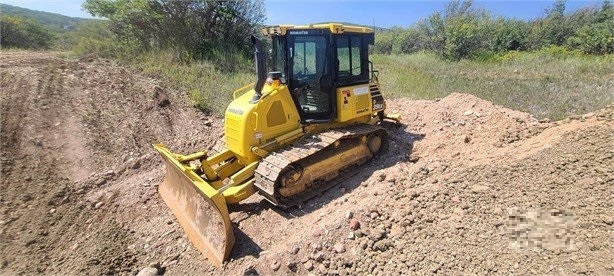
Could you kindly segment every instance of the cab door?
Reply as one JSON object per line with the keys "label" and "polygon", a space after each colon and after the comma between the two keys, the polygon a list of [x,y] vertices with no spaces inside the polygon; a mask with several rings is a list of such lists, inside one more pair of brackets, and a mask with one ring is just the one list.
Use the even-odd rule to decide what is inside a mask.
{"label": "cab door", "polygon": [[289,64],[289,80],[292,96],[299,111],[303,123],[324,123],[328,122],[334,118],[334,112],[336,105],[333,86],[328,84],[326,80],[330,80],[330,56],[332,52],[328,47],[329,35],[310,35],[308,31],[303,31],[304,35],[291,35],[288,40]]}

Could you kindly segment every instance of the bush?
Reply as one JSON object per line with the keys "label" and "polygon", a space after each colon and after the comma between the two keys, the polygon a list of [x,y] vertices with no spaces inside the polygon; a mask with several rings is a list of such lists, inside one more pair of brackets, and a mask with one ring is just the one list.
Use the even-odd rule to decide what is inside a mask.
{"label": "bush", "polygon": [[607,1],[603,3],[601,10],[597,11],[585,11],[587,19],[586,18],[587,23],[579,27],[576,31],[574,35],[567,40],[567,46],[574,49],[578,49],[589,54],[609,54],[614,53],[614,8],[610,2]]}
{"label": "bush", "polygon": [[2,15],[0,19],[1,24],[0,39],[0,45],[4,48],[40,49],[50,49],[54,44],[55,36],[49,29],[33,20],[17,16],[7,15]]}
{"label": "bush", "polygon": [[565,1],[557,1],[545,11],[545,16],[530,22],[506,18],[492,18],[489,12],[474,8],[472,1],[460,1],[456,0],[448,3],[444,11],[434,13],[425,19],[408,28],[394,28],[376,34],[375,53],[396,54],[404,53],[408,54],[426,50],[434,53],[445,59],[458,61],[462,59],[497,60],[508,51],[553,51],[553,55],[565,55],[562,48],[550,48],[551,46],[564,47],[571,51],[578,50],[588,54],[606,54],[614,52],[614,10],[611,0],[605,1],[600,9],[588,7],[580,9],[570,14],[565,13]]}
{"label": "bush", "polygon": [[129,55],[133,55],[138,53],[136,45],[129,46],[131,45],[125,43],[121,44],[117,43],[117,39],[114,33],[110,29],[108,21],[87,21],[79,23],[74,31],[70,33],[70,40],[73,45],[71,49],[74,53],[78,55],[95,54],[101,57],[110,58],[125,58]]}
{"label": "bush", "polygon": [[230,1],[121,1],[99,0],[86,0],[82,6],[93,15],[109,18],[109,29],[113,32],[116,43],[120,44],[120,49],[144,51],[177,50],[189,54],[191,59],[202,60],[222,60],[223,64],[222,69],[228,67],[231,71],[235,67],[230,65],[235,61],[228,58],[236,55],[251,56],[252,50],[250,39],[251,35],[258,33],[260,25],[265,17],[262,0]]}

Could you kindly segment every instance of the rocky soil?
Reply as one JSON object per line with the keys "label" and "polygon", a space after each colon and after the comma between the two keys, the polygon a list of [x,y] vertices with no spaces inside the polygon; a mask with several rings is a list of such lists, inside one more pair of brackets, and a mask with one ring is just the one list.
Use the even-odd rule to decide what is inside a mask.
{"label": "rocky soil", "polygon": [[0,275],[61,274],[181,275],[208,274],[316,275],[411,274],[614,274],[614,106],[555,122],[539,121],[528,114],[505,108],[467,94],[455,94],[433,101],[402,99],[388,100],[389,110],[403,114],[403,126],[386,126],[392,139],[389,153],[366,164],[354,177],[289,211],[277,210],[256,194],[230,211],[237,240],[229,261],[221,271],[210,265],[190,243],[156,190],[163,177],[163,164],[150,145],[159,141],[182,153],[217,147],[224,121],[192,108],[183,94],[111,61],[88,57],[70,61],[53,53],[1,52],[0,57],[1,152],[0,199]]}

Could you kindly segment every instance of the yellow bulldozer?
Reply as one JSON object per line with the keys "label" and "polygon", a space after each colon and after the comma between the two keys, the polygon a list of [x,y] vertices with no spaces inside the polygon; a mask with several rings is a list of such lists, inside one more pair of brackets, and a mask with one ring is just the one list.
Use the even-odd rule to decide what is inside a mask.
{"label": "yellow bulldozer", "polygon": [[379,86],[378,75],[369,59],[369,45],[374,44],[374,33],[370,28],[332,23],[300,26],[284,25],[265,27],[261,33],[270,39],[269,64],[270,70],[266,71],[266,56],[259,39],[253,36],[257,81],[233,92],[233,100],[225,110],[225,149],[215,153],[203,151],[185,155],[174,153],[161,143],[153,145],[165,160],[166,174],[163,182],[159,187],[159,192],[195,246],[215,265],[220,267],[229,256],[235,241],[227,204],[236,204],[257,192],[274,205],[287,208],[302,202],[333,185],[360,165],[385,151],[388,146],[388,133],[378,124],[385,120],[399,122],[400,115],[385,113],[386,105]]}

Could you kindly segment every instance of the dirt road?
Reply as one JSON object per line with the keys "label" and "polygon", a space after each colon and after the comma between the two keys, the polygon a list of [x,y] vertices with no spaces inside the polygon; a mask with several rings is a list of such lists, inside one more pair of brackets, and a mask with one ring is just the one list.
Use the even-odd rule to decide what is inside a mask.
{"label": "dirt road", "polygon": [[614,274],[614,115],[614,106],[555,122],[539,122],[530,115],[505,108],[466,94],[454,94],[436,101],[401,99],[387,101],[390,108],[403,114],[405,126],[389,129],[392,139],[389,153],[365,166],[360,173],[340,185],[288,212],[277,210],[257,195],[231,210],[237,243],[224,270],[215,269],[194,249],[155,190],[162,179],[163,166],[150,143],[162,142],[179,152],[187,153],[213,147],[222,134],[223,119],[201,113],[190,106],[181,92],[165,88],[163,84],[109,61],[90,57],[70,61],[52,53],[0,52],[1,94],[0,274],[136,274],[147,266],[164,275],[257,273],[266,275],[309,274],[483,274],[487,273],[522,274]]}

